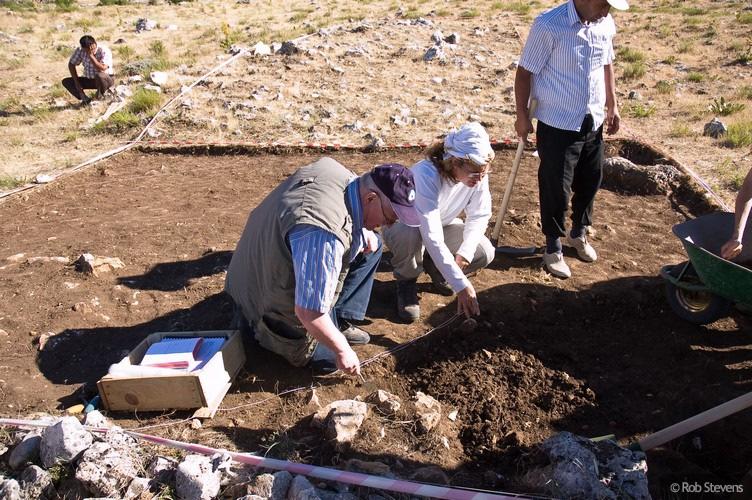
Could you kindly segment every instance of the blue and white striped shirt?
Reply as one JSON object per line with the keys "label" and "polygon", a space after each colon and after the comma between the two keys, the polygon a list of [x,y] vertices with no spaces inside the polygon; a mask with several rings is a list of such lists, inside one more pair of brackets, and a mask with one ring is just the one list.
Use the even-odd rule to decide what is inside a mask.
{"label": "blue and white striped shirt", "polygon": [[[295,305],[310,310],[327,313],[331,308],[338,281],[345,249],[344,246],[334,234],[316,226],[302,224],[294,227],[287,235],[291,250],[296,283]],[[362,206],[359,198],[359,180],[355,177],[345,190],[353,225],[352,230],[353,238],[350,250],[350,263],[364,247]]]}
{"label": "blue and white striped shirt", "polygon": [[616,33],[616,27],[610,14],[597,22],[585,24],[580,19],[573,0],[547,11],[538,16],[531,27],[519,65],[533,74],[531,97],[539,101],[534,117],[550,126],[565,130],[579,131],[586,115],[592,114],[594,122],[593,130],[598,130],[605,118],[604,110],[606,97],[604,66],[612,63],[614,59],[612,40]]}

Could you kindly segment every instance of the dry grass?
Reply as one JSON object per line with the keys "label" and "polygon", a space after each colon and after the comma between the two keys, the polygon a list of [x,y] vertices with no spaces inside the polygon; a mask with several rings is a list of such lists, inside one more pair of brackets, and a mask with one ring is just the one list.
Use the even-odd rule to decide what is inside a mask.
{"label": "dry grass", "polygon": [[[491,135],[500,139],[513,134],[513,100],[508,90],[515,75],[509,65],[519,57],[520,46],[535,15],[559,1],[523,2],[515,0],[452,0],[448,3],[342,0],[263,2],[256,9],[230,0],[169,3],[162,1],[125,5],[100,5],[99,0],[78,0],[77,6],[27,1],[5,2],[0,10],[0,31],[19,39],[0,54],[0,66],[5,76],[0,86],[0,147],[6,155],[0,173],[17,178],[76,164],[117,145],[140,130],[139,121],[155,112],[136,105],[114,121],[119,124],[92,137],[88,124],[105,109],[57,105],[55,101],[75,104],[58,82],[67,75],[66,60],[85,30],[113,48],[120,81],[126,68],[142,76],[161,68],[171,75],[162,102],[225,57],[229,45],[286,40],[334,25],[354,26],[363,19],[373,27],[361,33],[338,32],[328,37],[311,36],[306,43],[315,55],[241,60],[192,92],[193,109],[177,106],[158,122],[165,139],[315,141],[364,144],[369,133],[392,143],[424,141],[473,116],[488,124]],[[747,63],[750,51],[749,26],[751,20],[742,0],[724,3],[723,8],[711,0],[701,0],[690,5],[672,0],[653,0],[635,5],[628,13],[613,13],[618,26],[617,87],[623,101],[624,131],[662,143],[679,159],[712,180],[719,175],[716,162],[720,149],[737,161],[745,151],[688,133],[674,121],[696,123],[695,131],[712,118],[708,100],[723,95],[743,105],[752,99],[752,69]],[[459,33],[462,40],[445,65],[421,62],[422,55],[430,43],[431,32]],[[157,30],[138,33],[133,29],[139,16],[159,22]],[[406,106],[418,123],[400,127],[391,121]],[[638,88],[648,104],[626,105],[626,92]],[[346,49],[362,44],[368,54],[360,57],[344,56]],[[421,17],[432,20],[435,27],[399,25]],[[737,124],[749,120],[749,105],[733,115]],[[253,95],[253,110],[233,107]],[[343,127],[358,121],[364,124],[358,131]],[[434,76],[446,79],[441,86],[431,82]],[[475,26],[486,30],[482,36],[474,36]],[[460,68],[454,58],[462,58],[466,65]]]}

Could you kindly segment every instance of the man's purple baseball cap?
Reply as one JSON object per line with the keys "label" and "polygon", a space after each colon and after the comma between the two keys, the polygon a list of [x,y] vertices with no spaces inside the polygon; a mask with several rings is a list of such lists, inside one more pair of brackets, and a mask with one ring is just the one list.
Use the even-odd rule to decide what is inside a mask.
{"label": "man's purple baseball cap", "polygon": [[390,201],[393,209],[401,223],[411,227],[419,227],[421,224],[421,220],[417,211],[414,205],[416,194],[414,181],[412,173],[408,168],[400,164],[392,163],[377,166],[371,170],[370,174],[371,178],[379,189]]}

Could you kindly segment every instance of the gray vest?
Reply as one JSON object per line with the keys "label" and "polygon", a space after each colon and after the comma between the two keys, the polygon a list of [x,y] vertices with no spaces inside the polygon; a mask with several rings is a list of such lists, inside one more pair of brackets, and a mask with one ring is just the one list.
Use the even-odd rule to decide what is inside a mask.
{"label": "gray vest", "polygon": [[349,267],[350,246],[352,241],[352,222],[345,191],[354,174],[332,158],[323,158],[298,170],[276,188],[251,212],[228,269],[225,288],[242,310],[262,346],[285,357],[294,367],[307,364],[317,344],[305,331],[294,313],[295,281],[292,257],[286,238],[291,229],[298,224],[314,225],[333,233],[345,247],[343,262],[334,300],[338,297]]}

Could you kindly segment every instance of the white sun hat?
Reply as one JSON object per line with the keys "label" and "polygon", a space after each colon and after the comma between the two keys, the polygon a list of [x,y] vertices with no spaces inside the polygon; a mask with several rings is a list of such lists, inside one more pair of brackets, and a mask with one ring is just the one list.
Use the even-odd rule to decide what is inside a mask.
{"label": "white sun hat", "polygon": [[624,11],[629,9],[629,5],[627,1],[628,0],[607,0],[610,5],[615,8],[615,9]]}

